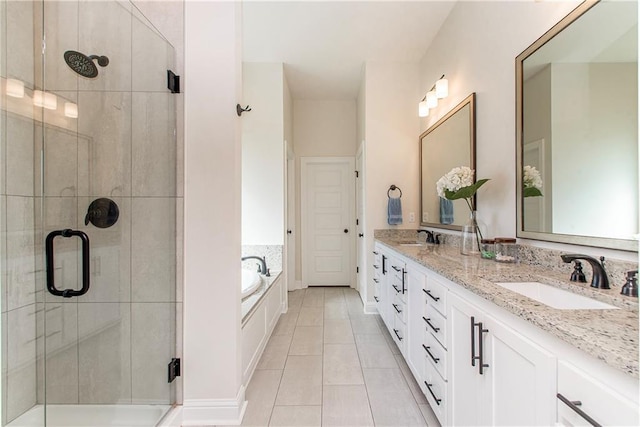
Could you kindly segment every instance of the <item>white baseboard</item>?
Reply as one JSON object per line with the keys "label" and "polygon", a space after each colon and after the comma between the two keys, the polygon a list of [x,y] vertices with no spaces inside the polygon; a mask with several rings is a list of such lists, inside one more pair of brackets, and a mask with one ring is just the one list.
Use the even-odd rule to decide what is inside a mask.
{"label": "white baseboard", "polygon": [[181,427],[183,418],[182,409],[184,408],[180,405],[174,407],[169,411],[158,425],[160,427]]}
{"label": "white baseboard", "polygon": [[301,280],[296,280],[295,283],[295,290],[303,289],[303,285]]}
{"label": "white baseboard", "polygon": [[247,403],[245,400],[245,388],[243,385],[235,399],[185,399],[182,409],[182,417],[181,426],[227,425],[240,425],[245,412]]}
{"label": "white baseboard", "polygon": [[378,314],[377,305],[377,303],[373,302],[369,303],[366,303],[364,307],[364,312],[367,314]]}

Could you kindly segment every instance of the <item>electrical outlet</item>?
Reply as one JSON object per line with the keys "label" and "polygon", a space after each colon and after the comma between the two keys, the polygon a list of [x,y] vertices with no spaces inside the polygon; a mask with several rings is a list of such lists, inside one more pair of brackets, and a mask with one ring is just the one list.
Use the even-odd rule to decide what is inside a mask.
{"label": "electrical outlet", "polygon": [[415,221],[415,214],[414,212],[410,212],[409,215],[409,223],[414,223]]}

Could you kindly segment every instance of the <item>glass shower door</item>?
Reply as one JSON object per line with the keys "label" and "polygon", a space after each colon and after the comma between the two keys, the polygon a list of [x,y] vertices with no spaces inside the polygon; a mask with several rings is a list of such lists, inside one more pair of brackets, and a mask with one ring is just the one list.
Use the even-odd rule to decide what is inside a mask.
{"label": "glass shower door", "polygon": [[2,119],[12,118],[12,129],[24,125],[3,140],[3,148],[19,143],[33,147],[26,152],[3,149],[3,165],[25,164],[7,169],[7,181],[32,191],[15,199],[3,188],[3,254],[14,237],[21,240],[24,254],[3,258],[3,278],[18,258],[31,287],[12,286],[24,293],[24,305],[16,315],[3,308],[3,328],[17,327],[30,343],[14,343],[11,330],[3,329],[3,352],[24,354],[26,375],[3,372],[2,426],[30,426],[155,425],[175,401],[175,382],[168,382],[168,365],[176,353],[176,172],[175,97],[167,88],[167,71],[173,67],[174,49],[132,3],[117,1],[61,1],[19,2],[2,0],[0,11],[14,11],[30,27],[7,26],[14,37],[26,37],[33,79],[25,88],[31,116],[24,124],[4,108]]}

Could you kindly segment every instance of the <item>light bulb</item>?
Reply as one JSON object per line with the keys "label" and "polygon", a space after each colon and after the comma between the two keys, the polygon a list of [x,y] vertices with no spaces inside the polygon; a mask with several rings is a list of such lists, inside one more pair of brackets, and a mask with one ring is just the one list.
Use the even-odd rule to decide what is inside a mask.
{"label": "light bulb", "polygon": [[435,89],[436,95],[439,100],[448,96],[448,80],[444,78],[442,78],[436,82]]}
{"label": "light bulb", "polygon": [[24,84],[21,80],[13,79],[6,79],[6,95],[16,98],[24,98]]}
{"label": "light bulb", "polygon": [[436,93],[434,90],[427,92],[426,99],[426,103],[428,108],[433,108],[437,107],[437,102],[438,104]]}
{"label": "light bulb", "polygon": [[427,117],[429,113],[429,107],[428,109],[426,99],[425,101],[421,101],[419,104],[418,113],[419,113],[419,117]]}

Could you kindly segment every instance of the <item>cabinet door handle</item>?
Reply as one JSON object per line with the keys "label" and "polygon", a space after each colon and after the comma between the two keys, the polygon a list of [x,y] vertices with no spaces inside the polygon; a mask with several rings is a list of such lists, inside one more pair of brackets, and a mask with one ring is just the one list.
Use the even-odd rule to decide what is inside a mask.
{"label": "cabinet door handle", "polygon": [[475,354],[475,327],[476,325],[474,316],[471,316],[470,320],[471,326],[471,335],[470,333],[471,339],[471,366],[475,367],[475,362],[477,358]]}
{"label": "cabinet door handle", "polygon": [[483,376],[484,368],[489,368],[489,365],[484,363],[483,346],[483,334],[489,332],[488,329],[484,329],[482,321],[476,324],[478,327],[478,350],[479,354],[477,358],[479,362],[479,374]]}
{"label": "cabinet door handle", "polygon": [[401,313],[403,311],[401,310],[400,310],[396,304],[392,304],[392,305],[397,312],[397,313]]}
{"label": "cabinet door handle", "polygon": [[396,329],[393,329],[393,330],[399,341],[402,341],[403,339],[399,334],[398,332],[400,331]]}
{"label": "cabinet door handle", "polygon": [[427,324],[429,326],[433,329],[435,333],[439,332],[440,328],[434,326],[430,321],[432,319],[423,317],[423,319]]}
{"label": "cabinet door handle", "polygon": [[442,399],[438,399],[432,389],[431,390],[432,384],[430,384],[425,381],[424,382],[427,387],[427,388],[434,399],[437,405],[439,406]]}
{"label": "cabinet door handle", "polygon": [[402,293],[404,294],[406,292],[405,283],[406,270],[403,267],[402,272]]}
{"label": "cabinet door handle", "polygon": [[374,295],[374,299],[376,302],[380,302],[379,301],[378,297]]}
{"label": "cabinet door handle", "polygon": [[579,415],[590,424],[595,427],[603,427],[587,414],[583,410],[578,407],[582,403],[579,401],[569,401],[566,397],[559,393],[558,392],[557,397],[571,409]]}
{"label": "cabinet door handle", "polygon": [[423,347],[426,352],[436,364],[440,362],[439,361],[440,359],[433,356],[433,355],[429,350],[430,347],[426,346],[423,343],[422,345]]}
{"label": "cabinet door handle", "polygon": [[400,293],[401,291],[396,285],[392,285],[392,286],[397,293]]}
{"label": "cabinet door handle", "polygon": [[434,297],[430,290],[427,290],[423,289],[423,292],[427,294],[430,298],[437,302],[438,301],[440,300],[440,297]]}
{"label": "cabinet door handle", "polygon": [[382,274],[385,275],[386,275],[387,270],[386,269],[386,263],[387,257],[384,255],[382,255]]}

